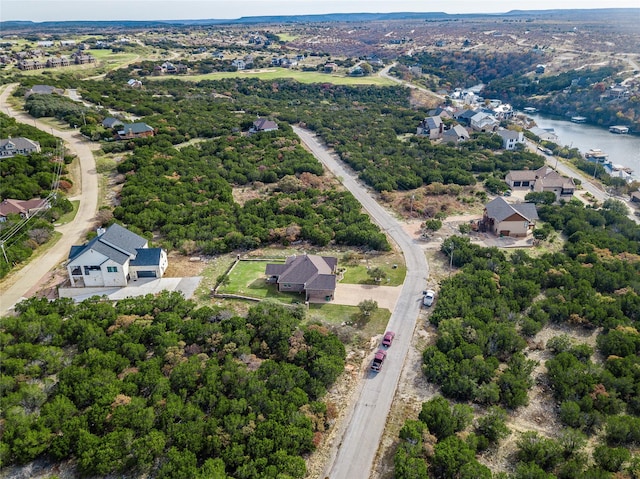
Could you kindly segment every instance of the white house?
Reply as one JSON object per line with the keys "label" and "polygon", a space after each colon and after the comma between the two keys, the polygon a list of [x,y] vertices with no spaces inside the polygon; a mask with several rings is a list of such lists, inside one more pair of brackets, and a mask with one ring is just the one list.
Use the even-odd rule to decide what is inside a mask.
{"label": "white house", "polygon": [[127,286],[129,279],[136,280],[140,278],[157,278],[162,277],[168,266],[167,252],[160,248],[149,248],[146,239],[117,224],[113,224],[106,230],[99,230],[97,236],[83,246],[72,246],[68,258],[67,269],[72,287],[102,287]]}
{"label": "white house", "polygon": [[495,131],[499,125],[499,121],[492,115],[484,112],[479,112],[470,117],[470,126],[475,130],[480,132],[484,132]]}
{"label": "white house", "polygon": [[496,132],[502,139],[503,143],[503,148],[506,150],[514,150],[518,144],[523,144],[525,142],[523,133],[520,131],[516,131],[503,129]]}

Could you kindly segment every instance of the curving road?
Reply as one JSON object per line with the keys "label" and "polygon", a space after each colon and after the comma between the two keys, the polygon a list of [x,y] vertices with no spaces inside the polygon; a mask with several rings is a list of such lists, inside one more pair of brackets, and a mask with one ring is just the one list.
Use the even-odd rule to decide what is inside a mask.
{"label": "curving road", "polygon": [[347,426],[341,433],[338,444],[334,444],[330,462],[327,466],[325,476],[331,479],[365,479],[369,477],[385,426],[386,421],[410,344],[421,306],[422,292],[426,286],[429,272],[425,255],[421,248],[402,228],[399,222],[376,201],[351,171],[347,170],[325,146],[319,142],[314,134],[297,126],[293,126],[294,131],[311,151],[342,183],[359,201],[372,218],[397,244],[403,252],[407,267],[407,275],[387,329],[397,332],[393,345],[389,348],[387,358],[381,371],[376,374],[367,371],[362,378],[362,385],[356,402],[352,408]]}
{"label": "curving road", "polygon": [[44,131],[64,140],[66,148],[77,155],[79,159],[81,174],[75,181],[81,189],[81,193],[70,200],[80,200],[78,211],[73,221],[67,224],[57,227],[56,231],[62,233],[62,237],[45,253],[32,260],[19,270],[11,273],[4,281],[0,306],[0,314],[10,311],[16,303],[29,296],[33,289],[42,282],[50,271],[67,258],[70,249],[72,245],[83,243],[85,234],[93,227],[97,208],[98,192],[98,178],[93,151],[100,146],[87,141],[77,131],[62,131],[51,127],[25,113],[16,111],[8,104],[7,99],[18,84],[11,84],[6,86],[0,95],[0,108],[2,112],[7,114],[19,122],[34,125],[39,129]]}

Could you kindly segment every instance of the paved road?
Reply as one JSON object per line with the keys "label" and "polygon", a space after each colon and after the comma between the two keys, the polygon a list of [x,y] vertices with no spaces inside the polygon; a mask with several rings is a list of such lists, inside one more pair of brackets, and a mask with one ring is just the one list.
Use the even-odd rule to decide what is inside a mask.
{"label": "paved road", "polygon": [[357,401],[352,407],[350,418],[346,427],[341,433],[339,442],[334,447],[330,462],[327,466],[325,476],[331,479],[365,479],[369,478],[391,405],[410,344],[421,306],[422,292],[426,285],[429,271],[424,253],[421,248],[402,228],[399,222],[375,200],[352,172],[346,169],[328,149],[319,142],[315,136],[307,130],[294,126],[294,131],[314,154],[343,184],[360,202],[373,219],[397,244],[403,252],[407,267],[407,275],[387,328],[396,332],[396,337],[390,349],[382,371],[376,374],[366,371],[362,378],[363,383]]}
{"label": "paved road", "polygon": [[425,88],[403,80],[389,74],[389,70],[397,64],[394,62],[378,72],[379,76],[389,79],[406,87],[420,91],[441,101],[445,101],[445,97]]}
{"label": "paved road", "polygon": [[98,188],[98,177],[92,150],[97,149],[99,145],[86,141],[77,131],[60,131],[35,119],[26,113],[16,111],[7,103],[7,99],[18,84],[12,84],[5,87],[0,96],[0,108],[2,112],[7,114],[20,122],[33,125],[64,140],[67,148],[78,156],[80,162],[81,178],[75,179],[81,188],[81,193],[76,197],[71,199],[80,200],[79,208],[74,221],[56,228],[63,236],[43,255],[31,261],[20,270],[12,273],[6,278],[2,288],[2,295],[0,305],[0,314],[5,313],[13,308],[16,303],[27,297],[34,287],[41,283],[50,271],[60,263],[66,259],[71,246],[75,244],[80,244],[84,242],[84,235],[93,227],[97,208]]}

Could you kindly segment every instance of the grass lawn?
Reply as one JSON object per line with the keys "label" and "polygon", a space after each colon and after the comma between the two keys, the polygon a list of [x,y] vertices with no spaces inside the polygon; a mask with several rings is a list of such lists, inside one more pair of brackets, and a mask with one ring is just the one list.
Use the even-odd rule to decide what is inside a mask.
{"label": "grass lawn", "polygon": [[73,207],[72,211],[69,212],[64,214],[60,217],[56,223],[56,225],[63,225],[73,221],[77,213],[79,207],[80,201],[78,200],[73,200],[71,201],[70,201]]}
{"label": "grass lawn", "polygon": [[[396,85],[394,81],[379,76],[351,77],[339,76],[316,72],[306,72],[295,70],[279,68],[271,68],[263,70],[243,70],[236,72],[219,72],[207,74],[195,75],[182,75],[172,76],[173,79],[196,82],[204,80],[213,80],[229,78],[248,77],[254,77],[263,80],[273,80],[283,78],[291,78],[302,83],[329,83],[343,85],[356,85],[360,84],[384,86]],[[147,77],[147,80],[159,80],[166,79],[166,77]]]}
{"label": "grass lawn", "polygon": [[277,286],[272,284],[267,284],[265,276],[265,268],[268,261],[239,261],[228,275],[229,283],[218,288],[218,293],[236,294],[263,299],[271,298],[286,303],[304,302],[304,296],[296,293],[282,293],[277,291]]}
{"label": "grass lawn", "polygon": [[284,41],[286,42],[296,40],[294,39],[298,38],[298,35],[294,35],[289,33],[286,33],[282,32],[284,33],[279,33],[277,34],[278,38],[280,41]]}
{"label": "grass lawn", "polygon": [[356,328],[366,337],[372,336],[383,333],[391,316],[391,311],[381,308],[375,311],[366,322],[360,321],[360,315],[359,308],[355,306],[340,305],[328,303],[326,304],[310,304],[309,307],[308,317],[310,321],[319,320],[338,326],[344,323],[350,323]]}
{"label": "grass lawn", "polygon": [[406,273],[406,266],[403,264],[397,264],[397,268],[393,268],[393,266],[371,264],[370,268],[378,267],[382,268],[387,276],[377,283],[368,275],[368,270],[366,265],[354,265],[338,266],[346,268],[342,282],[348,284],[377,284],[384,286],[398,286],[403,284]]}

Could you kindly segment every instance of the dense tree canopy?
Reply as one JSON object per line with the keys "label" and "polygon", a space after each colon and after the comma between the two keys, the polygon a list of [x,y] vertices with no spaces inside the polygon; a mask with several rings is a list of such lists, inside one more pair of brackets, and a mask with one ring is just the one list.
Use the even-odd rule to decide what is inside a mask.
{"label": "dense tree canopy", "polygon": [[304,310],[266,303],[251,308],[247,318],[233,317],[208,307],[199,308],[176,293],[163,293],[159,296],[121,300],[116,304],[90,299],[76,306],[68,300],[31,299],[17,305],[19,316],[1,318],[0,329],[2,342],[0,407],[4,426],[0,451],[2,464],[25,463],[39,457],[75,459],[79,473],[94,476],[133,473],[165,478],[188,477],[303,478],[307,470],[302,456],[314,449],[317,438],[331,420],[321,397],[343,369],[346,350],[337,338],[320,325],[301,325]]}

